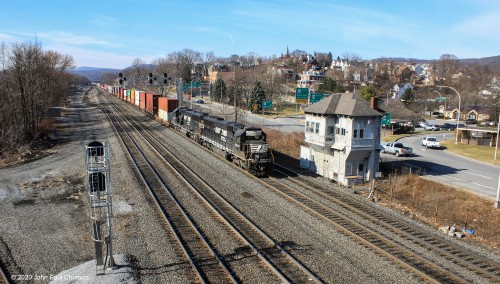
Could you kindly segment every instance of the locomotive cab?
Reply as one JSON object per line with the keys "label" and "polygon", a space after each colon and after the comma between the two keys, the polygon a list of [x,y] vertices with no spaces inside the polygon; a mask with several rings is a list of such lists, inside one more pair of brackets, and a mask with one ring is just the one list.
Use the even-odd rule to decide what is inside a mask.
{"label": "locomotive cab", "polygon": [[246,128],[240,137],[242,147],[245,154],[245,157],[248,162],[248,169],[257,173],[262,174],[268,170],[273,161],[272,154],[268,147],[266,140],[266,134],[259,128]]}

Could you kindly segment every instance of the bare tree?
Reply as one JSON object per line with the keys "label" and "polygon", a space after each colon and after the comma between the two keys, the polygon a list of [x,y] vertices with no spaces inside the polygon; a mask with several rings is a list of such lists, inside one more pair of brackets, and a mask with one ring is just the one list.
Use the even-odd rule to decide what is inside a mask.
{"label": "bare tree", "polygon": [[356,64],[357,62],[362,61],[362,57],[354,53],[344,52],[342,55],[342,59],[347,60],[352,64]]}
{"label": "bare tree", "polygon": [[126,79],[130,82],[133,82],[133,86],[136,87],[144,86],[145,82],[145,77],[147,72],[146,63],[145,61],[139,58],[135,58],[132,63],[131,67],[127,73],[128,78]]}
{"label": "bare tree", "polygon": [[66,72],[74,66],[72,57],[52,51],[43,51],[39,42],[35,41],[34,43],[14,43],[9,50],[3,44],[1,50],[1,58],[2,66],[0,84],[0,90],[3,100],[2,112],[0,114],[0,152],[10,148],[18,143],[29,141],[37,136],[39,128],[39,123],[45,115],[48,107],[62,104],[69,90],[69,85],[73,77]]}
{"label": "bare tree", "polygon": [[438,75],[443,78],[448,82],[450,82],[453,74],[457,73],[460,67],[460,64],[458,59],[456,55],[450,54],[444,54],[442,55],[441,55],[439,60],[436,64]]}
{"label": "bare tree", "polygon": [[166,60],[171,63],[174,68],[174,75],[177,77],[182,78],[183,82],[187,82],[191,81],[191,72],[195,65],[202,62],[202,56],[200,52],[189,49],[184,49],[179,52],[173,52],[167,55]]}

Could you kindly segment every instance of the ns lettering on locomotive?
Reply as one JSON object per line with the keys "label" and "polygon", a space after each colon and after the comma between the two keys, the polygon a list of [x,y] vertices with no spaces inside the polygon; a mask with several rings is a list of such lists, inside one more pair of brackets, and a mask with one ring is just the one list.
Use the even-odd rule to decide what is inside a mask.
{"label": "ns lettering on locomotive", "polygon": [[266,141],[266,135],[261,128],[255,127],[248,127],[240,123],[227,121],[219,117],[211,116],[206,113],[190,109],[186,107],[180,107],[174,110],[169,122],[170,125],[190,138],[198,143],[219,154],[240,167],[257,176],[261,176],[271,169],[273,162],[273,157]]}

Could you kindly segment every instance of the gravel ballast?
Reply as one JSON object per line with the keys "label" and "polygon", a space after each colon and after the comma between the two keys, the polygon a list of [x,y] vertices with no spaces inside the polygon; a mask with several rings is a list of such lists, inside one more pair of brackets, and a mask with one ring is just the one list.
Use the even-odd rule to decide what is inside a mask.
{"label": "gravel ballast", "polygon": [[[191,283],[195,281],[189,263],[178,250],[175,241],[157,212],[138,174],[131,165],[128,155],[112,129],[104,113],[99,110],[95,88],[86,94],[81,92],[71,96],[68,107],[63,110],[63,116],[56,119],[58,130],[54,135],[59,143],[53,148],[54,154],[28,163],[0,169],[0,233],[0,258],[9,259],[7,265],[11,274],[42,275],[70,275],[88,273],[93,265],[94,251],[90,236],[90,222],[85,191],[84,145],[94,140],[109,142],[111,153],[111,182],[113,195],[114,229],[113,251],[126,271],[121,279],[126,282],[139,283]],[[195,172],[234,206],[327,283],[417,283],[421,281],[396,265],[337,231],[331,224],[305,211],[300,207],[273,192],[205,149],[193,143],[180,134],[154,120],[147,119],[142,111],[124,103],[124,109],[154,130],[156,136]],[[215,236],[214,241],[228,246],[220,252],[227,257],[238,256],[235,251],[238,246],[223,232],[217,230],[221,226],[212,221],[202,207],[186,192],[179,188],[179,197],[205,231]],[[433,230],[413,220],[407,221],[430,232]],[[253,283],[256,278],[242,277],[244,283]],[[245,268],[244,260],[235,260],[235,267],[241,261],[239,270]],[[328,181],[319,178],[320,183],[331,186]],[[387,209],[382,209],[396,216],[397,212]],[[369,223],[361,219],[357,221],[371,227]],[[481,248],[473,248],[476,252],[481,253]],[[92,282],[104,280],[96,277]],[[348,214],[338,207],[339,212]]]}

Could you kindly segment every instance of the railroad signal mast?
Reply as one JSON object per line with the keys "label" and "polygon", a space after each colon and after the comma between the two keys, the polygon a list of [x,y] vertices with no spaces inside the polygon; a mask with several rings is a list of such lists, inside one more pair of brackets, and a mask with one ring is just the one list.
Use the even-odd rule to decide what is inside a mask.
{"label": "railroad signal mast", "polygon": [[166,86],[169,86],[171,81],[171,77],[169,77],[167,73],[163,73],[163,77],[160,80],[158,75],[152,73],[148,73],[147,81],[147,85],[154,86],[158,87],[160,95],[162,96],[164,95]]}
{"label": "railroad signal mast", "polygon": [[127,77],[123,76],[123,73],[120,72],[118,76],[117,83],[121,86],[125,84],[127,80]]}
{"label": "railroad signal mast", "polygon": [[85,148],[85,162],[87,174],[86,183],[87,181],[87,194],[90,208],[91,236],[94,243],[96,258],[96,275],[100,270],[103,275],[106,269],[113,269],[115,265],[112,249],[112,200],[110,180],[110,171],[109,148],[107,142],[92,141]]}

